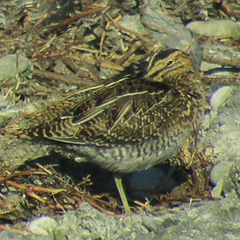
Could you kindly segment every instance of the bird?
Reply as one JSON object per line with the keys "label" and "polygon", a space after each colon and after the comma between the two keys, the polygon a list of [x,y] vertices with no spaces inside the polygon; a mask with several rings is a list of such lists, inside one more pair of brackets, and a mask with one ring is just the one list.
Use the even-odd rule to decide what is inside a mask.
{"label": "bird", "polygon": [[12,133],[18,137],[45,141],[59,146],[64,149],[72,151],[77,155],[113,173],[115,182],[126,213],[131,212],[122,183],[122,175],[128,173],[144,170],[164,162],[178,153],[188,138],[198,131],[203,111],[204,100],[203,87],[190,55],[182,50],[174,49],[164,49],[156,48],[147,58],[131,65],[117,75],[96,86],[84,90],[80,90],[55,103],[49,104],[45,109],[28,114],[19,120]]}

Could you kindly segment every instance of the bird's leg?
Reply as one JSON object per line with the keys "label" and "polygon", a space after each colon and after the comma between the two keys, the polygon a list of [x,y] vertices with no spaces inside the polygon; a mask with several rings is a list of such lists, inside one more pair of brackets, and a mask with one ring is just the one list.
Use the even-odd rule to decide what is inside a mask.
{"label": "bird's leg", "polygon": [[122,184],[122,177],[119,175],[114,175],[115,184],[116,184],[120,197],[124,207],[126,213],[131,213],[131,212],[127,198]]}

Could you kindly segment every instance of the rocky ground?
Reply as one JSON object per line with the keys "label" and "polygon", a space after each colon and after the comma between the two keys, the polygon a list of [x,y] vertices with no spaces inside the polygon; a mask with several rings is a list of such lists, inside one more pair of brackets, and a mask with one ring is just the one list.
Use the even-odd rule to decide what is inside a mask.
{"label": "rocky ground", "polygon": [[[240,124],[239,51],[240,24],[238,23],[240,4],[236,1],[158,1],[50,1],[2,0],[0,4],[1,41],[0,52],[1,85],[0,106],[1,145],[0,154],[0,178],[1,188],[0,203],[1,239],[199,239],[238,239],[240,232],[239,202],[240,190],[239,182],[240,146]],[[77,162],[57,149],[42,144],[14,139],[7,135],[5,130],[8,125],[22,115],[43,107],[48,103],[56,101],[76,90],[95,85],[104,79],[114,75],[130,64],[139,60],[156,43],[169,48],[178,48],[190,53],[197,66],[201,63],[202,79],[209,105],[204,116],[202,127],[197,136],[197,146],[190,151],[184,150],[176,158],[184,161],[193,160],[194,164],[189,168],[179,167],[172,176],[168,174],[169,166],[161,166],[142,173],[126,176],[125,183],[133,209],[133,215],[127,216],[121,212],[110,173],[104,172],[86,163]],[[171,194],[159,195],[162,191],[169,191],[175,188]],[[197,175],[199,168],[203,168],[204,177]],[[136,199],[141,200],[143,206],[132,202]],[[180,184],[188,179],[188,184],[185,188]],[[49,188],[52,192],[42,192]]]}

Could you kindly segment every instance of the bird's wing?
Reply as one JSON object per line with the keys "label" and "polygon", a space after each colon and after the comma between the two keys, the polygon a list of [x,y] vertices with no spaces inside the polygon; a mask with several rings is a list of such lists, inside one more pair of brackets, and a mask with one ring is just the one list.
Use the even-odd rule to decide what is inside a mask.
{"label": "bird's wing", "polygon": [[25,121],[23,131],[28,135],[50,139],[55,141],[79,144],[92,144],[101,145],[116,144],[126,141],[138,141],[139,139],[151,137],[154,133],[154,127],[161,126],[162,122],[167,120],[166,111],[168,107],[168,113],[171,118],[170,113],[173,106],[178,99],[177,93],[164,84],[159,82],[153,82],[138,78],[138,79],[122,79],[117,82],[107,84],[99,88],[83,100],[77,100],[79,95],[73,95],[58,103],[48,106],[44,111],[37,113],[33,113],[23,120]]}

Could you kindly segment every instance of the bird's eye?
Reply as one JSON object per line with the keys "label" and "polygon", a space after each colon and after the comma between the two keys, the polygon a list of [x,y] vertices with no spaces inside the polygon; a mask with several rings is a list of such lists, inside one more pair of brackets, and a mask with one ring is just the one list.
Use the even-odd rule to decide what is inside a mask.
{"label": "bird's eye", "polygon": [[171,66],[174,62],[170,60],[167,62],[167,66]]}

